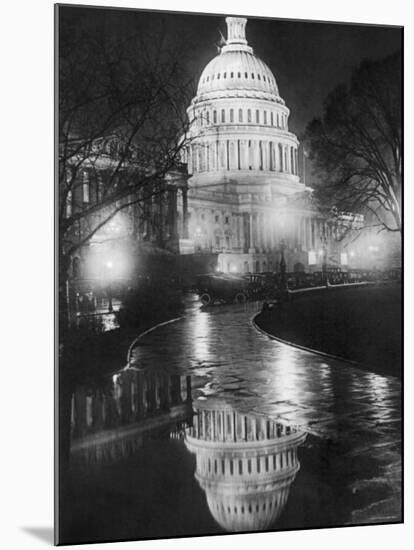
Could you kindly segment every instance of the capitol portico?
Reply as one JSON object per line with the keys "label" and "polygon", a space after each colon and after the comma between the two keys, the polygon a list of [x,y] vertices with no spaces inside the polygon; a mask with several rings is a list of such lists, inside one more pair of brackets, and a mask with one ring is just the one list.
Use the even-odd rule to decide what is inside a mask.
{"label": "capitol portico", "polygon": [[247,19],[238,17],[226,17],[228,38],[220,53],[207,64],[199,80],[197,93],[187,110],[190,123],[189,142],[185,156],[189,174],[188,213],[188,238],[183,245],[196,252],[209,251],[219,253],[218,264],[220,270],[238,272],[277,271],[283,246],[288,270],[294,270],[299,263],[305,268],[317,262],[317,254],[322,234],[329,234],[323,217],[317,212],[310,199],[311,192],[299,178],[298,138],[289,129],[289,110],[281,96],[274,76],[268,66],[254,54],[246,39],[245,31]]}

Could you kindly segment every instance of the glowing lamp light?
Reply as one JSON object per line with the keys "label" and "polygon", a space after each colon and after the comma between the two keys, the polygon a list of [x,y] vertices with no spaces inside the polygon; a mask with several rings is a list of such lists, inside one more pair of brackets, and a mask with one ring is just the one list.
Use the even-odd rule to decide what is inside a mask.
{"label": "glowing lamp light", "polygon": [[106,266],[108,269],[112,269],[113,265],[113,262],[112,261],[108,261],[106,262]]}
{"label": "glowing lamp light", "polygon": [[354,258],[353,257],[355,256],[355,252],[354,251],[350,251],[350,257]]}
{"label": "glowing lamp light", "polygon": [[230,270],[230,271],[234,273],[238,270],[237,269],[235,265],[231,265]]}
{"label": "glowing lamp light", "polygon": [[309,251],[308,254],[308,261],[309,265],[315,265],[316,263],[316,255],[315,251]]}
{"label": "glowing lamp light", "polygon": [[319,255],[322,256],[324,252],[322,249],[320,250],[319,251]]}

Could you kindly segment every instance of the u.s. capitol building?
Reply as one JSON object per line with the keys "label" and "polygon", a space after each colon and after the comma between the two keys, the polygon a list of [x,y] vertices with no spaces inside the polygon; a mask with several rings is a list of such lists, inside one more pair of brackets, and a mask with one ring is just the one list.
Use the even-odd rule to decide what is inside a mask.
{"label": "u.s. capitol building", "polygon": [[181,251],[195,252],[210,251],[218,253],[218,269],[225,272],[242,272],[277,271],[283,247],[288,271],[307,269],[321,263],[321,241],[333,240],[332,229],[312,205],[311,192],[299,178],[298,138],[289,129],[289,109],[280,95],[276,79],[267,65],[255,55],[247,41],[245,32],[247,19],[238,17],[226,17],[228,38],[220,53],[209,62],[201,74],[196,95],[187,110],[190,123],[189,142],[185,156],[189,174],[188,211],[188,239],[181,240]]}

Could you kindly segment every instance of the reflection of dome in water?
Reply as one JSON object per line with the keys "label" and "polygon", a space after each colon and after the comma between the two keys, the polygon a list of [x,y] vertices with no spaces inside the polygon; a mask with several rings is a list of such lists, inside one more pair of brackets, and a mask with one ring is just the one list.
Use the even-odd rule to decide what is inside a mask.
{"label": "reflection of dome in water", "polygon": [[262,417],[237,413],[230,406],[222,405],[214,409],[197,409],[198,415],[194,420],[194,426],[186,435],[186,444],[189,450],[196,454],[196,478],[205,492],[209,508],[216,521],[226,530],[235,532],[242,531],[262,530],[271,527],[283,511],[288,498],[290,486],[293,481],[300,466],[297,457],[297,448],[304,440],[307,435]]}

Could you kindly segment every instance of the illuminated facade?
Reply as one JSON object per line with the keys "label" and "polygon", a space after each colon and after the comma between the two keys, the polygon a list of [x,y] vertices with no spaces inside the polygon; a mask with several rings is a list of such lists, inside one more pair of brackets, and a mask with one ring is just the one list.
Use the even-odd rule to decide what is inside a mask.
{"label": "illuminated facade", "polygon": [[306,439],[306,434],[261,416],[239,413],[226,403],[210,401],[194,408],[197,414],[193,421],[193,427],[188,429],[185,440],[187,448],[196,455],[196,468],[195,477],[206,494],[208,506],[214,518],[224,529],[233,532],[261,530],[273,527],[276,521],[284,509],[288,499],[290,488],[300,467],[297,455],[297,448]]}
{"label": "illuminated facade", "polygon": [[187,111],[190,122],[190,145],[185,152],[189,175],[189,234],[182,250],[219,252],[218,265],[222,271],[244,272],[277,271],[283,246],[288,272],[317,263],[322,234],[330,237],[326,222],[312,204],[311,193],[300,180],[298,165],[298,139],[289,129],[289,109],[280,95],[276,81],[269,67],[254,54],[246,39],[245,33],[246,19],[227,17],[228,39],[220,54],[208,63],[200,77],[197,93]]}

